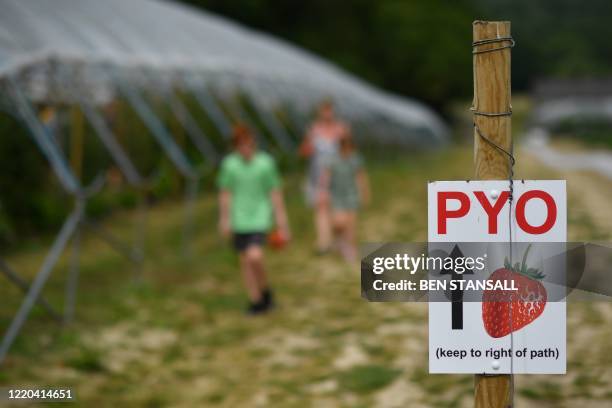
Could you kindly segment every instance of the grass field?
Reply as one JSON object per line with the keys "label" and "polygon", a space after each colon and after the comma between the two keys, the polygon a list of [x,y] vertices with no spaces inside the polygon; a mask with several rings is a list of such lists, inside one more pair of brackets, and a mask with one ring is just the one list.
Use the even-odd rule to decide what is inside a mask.
{"label": "grass field", "polygon": [[[133,282],[133,266],[91,236],[84,243],[76,324],[60,329],[39,310],[35,310],[0,370],[0,385],[72,386],[77,395],[77,406],[98,407],[142,406],[147,407],[180,406],[399,407],[453,407],[472,406],[473,379],[472,375],[429,375],[427,369],[427,304],[370,304],[360,298],[358,265],[347,265],[335,257],[314,257],[311,248],[313,236],[309,211],[303,206],[298,173],[286,177],[286,194],[295,240],[285,251],[268,253],[268,264],[280,306],[270,315],[250,319],[243,314],[246,299],[237,269],[236,255],[216,235],[216,201],[213,192],[203,192],[197,204],[197,232],[190,259],[181,250],[182,203],[162,203],[150,211],[146,257],[141,283]],[[426,180],[467,179],[472,176],[472,149],[456,147],[442,152],[419,154],[370,163],[374,202],[361,216],[360,238],[370,241],[421,241],[426,239]],[[516,397],[518,407],[609,407],[612,403],[612,303],[568,304],[568,374],[564,376],[517,376]],[[612,232],[609,210],[612,194],[611,182],[586,174],[560,174],[541,167],[534,157],[518,154],[517,178],[568,178],[569,197],[569,240],[611,240]],[[18,270],[30,275],[44,255],[44,243],[33,243],[7,260]],[[18,305],[19,293],[3,282],[0,288],[0,327],[5,327]],[[43,292],[54,304],[61,305],[68,259],[66,255]],[[105,223],[117,234],[129,237],[135,216],[128,212],[115,215]]]}

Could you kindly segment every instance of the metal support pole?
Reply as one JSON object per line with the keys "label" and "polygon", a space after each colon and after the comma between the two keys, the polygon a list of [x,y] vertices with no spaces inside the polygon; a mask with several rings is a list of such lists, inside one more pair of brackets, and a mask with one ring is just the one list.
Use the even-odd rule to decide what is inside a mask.
{"label": "metal support pole", "polygon": [[203,85],[196,84],[195,86],[192,86],[192,91],[199,105],[211,120],[223,138],[227,140],[229,137],[231,130],[231,125],[225,118],[224,114],[214,101]]}
{"label": "metal support pole", "polygon": [[0,345],[0,364],[5,358],[7,353],[21,329],[31,310],[39,297],[42,290],[59,258],[70,238],[74,233],[83,215],[83,208],[78,204],[70,216],[66,220],[47,255],[17,313],[10,324]]}
{"label": "metal support pole", "polygon": [[257,96],[257,91],[247,90],[246,93],[255,112],[261,120],[268,133],[270,133],[274,139],[276,143],[283,151],[288,152],[292,151],[295,147],[292,142],[290,137],[281,123],[279,123],[279,120],[274,113],[258,105]]}
{"label": "metal support pole", "polygon": [[[16,286],[24,293],[27,293],[29,289],[28,283],[23,279],[7,264],[0,258],[0,270],[7,278],[10,281]],[[48,314],[55,320],[62,323],[62,318],[61,314],[56,311],[48,302],[42,295],[36,301],[37,304],[47,311]]]}
{"label": "metal support pole", "polygon": [[[191,196],[189,184],[192,183],[198,184],[201,177],[201,173],[197,172],[191,163],[172,137],[164,125],[135,88],[122,78],[117,75],[113,77],[118,83],[120,89],[141,119],[151,132],[154,137],[181,175],[187,180],[186,193],[187,198]],[[193,229],[191,225],[185,225],[184,229],[189,232]],[[186,222],[192,222],[192,217],[186,213]],[[189,240],[185,236],[183,244],[189,245]],[[189,202],[187,202],[185,207],[190,208]],[[197,195],[197,186],[195,193]]]}
{"label": "metal support pole", "polygon": [[211,164],[216,164],[219,160],[219,156],[216,150],[199,126],[187,108],[179,98],[179,96],[170,89],[166,94],[168,98],[171,110],[180,123],[182,127],[186,130],[189,137],[195,146],[205,159]]}
{"label": "metal support pole", "polygon": [[[80,220],[74,233],[72,244],[72,249],[69,273],[67,279],[65,293],[64,318],[64,324],[68,324],[74,321],[76,299],[76,293],[78,285],[79,270],[80,264],[80,251],[82,230],[82,220]],[[84,208],[84,203],[82,198],[78,198],[77,206]]]}
{"label": "metal support pole", "polygon": [[133,263],[137,264],[142,261],[141,255],[136,251],[135,251],[127,245],[120,241],[113,235],[99,224],[94,222],[88,218],[84,218],[82,222],[84,227],[94,232],[96,236],[109,245],[112,249],[121,254]]}

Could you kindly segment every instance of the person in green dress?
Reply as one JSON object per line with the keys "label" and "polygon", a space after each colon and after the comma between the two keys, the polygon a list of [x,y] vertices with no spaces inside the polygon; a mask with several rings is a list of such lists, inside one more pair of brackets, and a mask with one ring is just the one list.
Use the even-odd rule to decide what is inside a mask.
{"label": "person in green dress", "polygon": [[268,233],[274,225],[283,240],[288,241],[290,237],[289,226],[281,187],[281,183],[274,159],[268,154],[257,149],[253,133],[246,126],[236,125],[232,137],[234,151],[223,159],[217,181],[219,192],[219,228],[223,237],[232,239],[234,249],[239,253],[240,267],[250,302],[247,310],[248,314],[257,314],[265,312],[273,306],[272,292],[269,286],[264,265],[263,247]]}
{"label": "person in green dress", "polygon": [[340,138],[338,153],[328,158],[325,164],[320,180],[319,193],[322,199],[329,199],[332,210],[332,223],[338,246],[339,251],[347,261],[354,261],[357,257],[357,239],[356,235],[357,213],[360,206],[369,204],[370,198],[370,191],[368,178],[361,155],[358,153],[351,134],[348,132]]}

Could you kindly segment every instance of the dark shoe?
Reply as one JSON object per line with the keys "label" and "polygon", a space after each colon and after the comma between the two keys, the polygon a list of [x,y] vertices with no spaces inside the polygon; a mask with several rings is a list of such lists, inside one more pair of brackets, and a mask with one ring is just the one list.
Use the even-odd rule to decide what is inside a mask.
{"label": "dark shoe", "polygon": [[254,303],[250,303],[246,310],[246,314],[249,315],[253,316],[258,315],[265,313],[268,309],[268,307],[262,299],[261,301]]}
{"label": "dark shoe", "polygon": [[262,291],[262,303],[269,309],[274,307],[275,306],[273,292],[268,288]]}

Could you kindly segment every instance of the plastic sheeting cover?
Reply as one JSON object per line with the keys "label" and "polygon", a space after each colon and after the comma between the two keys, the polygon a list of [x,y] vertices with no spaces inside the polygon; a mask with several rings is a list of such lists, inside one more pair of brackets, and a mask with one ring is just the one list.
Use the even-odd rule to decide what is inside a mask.
{"label": "plastic sheeting cover", "polygon": [[[424,145],[436,145],[446,142],[446,127],[436,114],[418,102],[385,93],[346,73],[318,57],[268,35],[248,29],[230,21],[190,7],[169,1],[149,0],[0,0],[0,77],[21,72],[24,68],[39,69],[44,79],[50,62],[77,66],[85,72],[94,67],[111,67],[137,79],[139,69],[151,70],[174,83],[180,78],[196,75],[208,83],[224,83],[226,88],[247,82],[251,89],[257,89],[260,103],[264,105],[289,100],[304,112],[325,97],[332,95],[345,115],[357,120],[375,121],[394,126],[400,133],[412,130],[412,141]],[[112,87],[109,82],[93,73],[84,74],[83,86]],[[180,80],[183,87],[190,81]]]}

